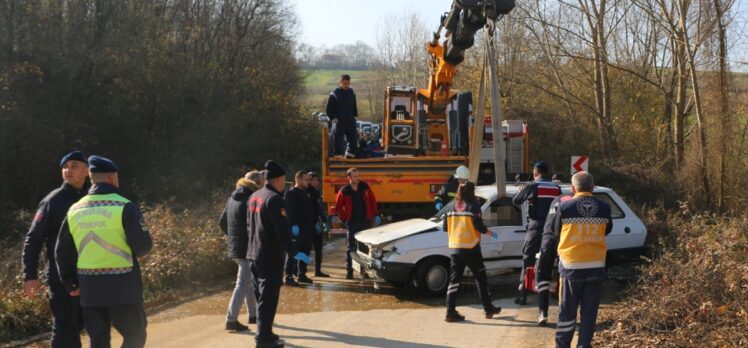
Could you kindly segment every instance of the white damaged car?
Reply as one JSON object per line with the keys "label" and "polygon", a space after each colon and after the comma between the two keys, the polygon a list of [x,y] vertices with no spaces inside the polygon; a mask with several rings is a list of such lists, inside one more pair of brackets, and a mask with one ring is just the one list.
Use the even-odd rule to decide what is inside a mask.
{"label": "white damaged car", "polygon": [[[371,277],[397,283],[410,283],[431,294],[442,294],[448,285],[450,251],[447,245],[447,235],[442,228],[444,213],[451,203],[431,219],[411,219],[381,226],[359,232],[356,236],[357,250],[351,255],[354,261],[353,267]],[[488,276],[511,272],[522,267],[522,248],[525,237],[525,229],[528,208],[526,203],[520,208],[513,206],[510,198],[496,199],[496,185],[476,187],[476,195],[482,207],[484,223],[492,231],[498,233],[498,239],[494,241],[490,236],[483,235],[480,243]],[[623,200],[610,188],[596,187],[594,191],[595,197],[608,203],[612,207],[613,229],[606,239],[608,250],[608,260],[616,259],[620,256],[639,255],[643,253],[647,231],[643,223]],[[519,191],[521,186],[517,184],[509,184],[506,188],[507,196],[512,197]],[[571,190],[570,186],[561,184],[562,191],[568,194]]]}

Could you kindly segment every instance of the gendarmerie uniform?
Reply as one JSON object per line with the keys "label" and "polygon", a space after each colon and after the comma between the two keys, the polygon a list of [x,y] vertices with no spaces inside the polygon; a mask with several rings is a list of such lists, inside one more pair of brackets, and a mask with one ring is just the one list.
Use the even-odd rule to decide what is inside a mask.
{"label": "gendarmerie uniform", "polygon": [[[124,339],[122,347],[144,347],[146,339],[146,318],[143,305],[143,286],[138,258],[148,253],[152,247],[152,239],[144,224],[143,217],[138,207],[120,194],[117,188],[108,183],[93,184],[87,195],[71,207],[61,228],[55,251],[56,261],[60,276],[68,291],[80,290],[80,301],[91,347],[109,347],[111,326],[118,330]],[[94,155],[89,158],[89,170],[93,173],[109,173],[118,171],[116,165],[108,159]]]}
{"label": "gendarmerie uniform", "polygon": [[[54,251],[61,225],[71,205],[86,195],[90,185],[86,183],[80,191],[69,184],[63,182],[62,186],[52,191],[40,202],[33,221],[25,239],[23,253],[23,272],[25,281],[38,279],[39,258],[42,248],[46,248],[46,255],[45,274],[49,288],[48,295],[49,305],[53,319],[52,326],[51,346],[55,348],[60,347],[81,347],[80,333],[83,329],[83,318],[78,297],[71,297],[60,279],[55,263]],[[86,163],[85,155],[79,151],[73,151],[63,157],[60,163],[61,168],[67,162],[73,160]]]}

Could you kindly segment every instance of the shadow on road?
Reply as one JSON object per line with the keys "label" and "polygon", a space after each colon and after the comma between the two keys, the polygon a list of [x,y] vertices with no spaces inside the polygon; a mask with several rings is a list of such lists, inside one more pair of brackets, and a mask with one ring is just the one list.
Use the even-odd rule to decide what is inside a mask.
{"label": "shadow on road", "polygon": [[[342,333],[328,331],[303,328],[296,328],[280,325],[275,325],[276,327],[288,330],[325,336],[324,337],[314,336],[285,336],[290,339],[298,339],[320,341],[321,346],[325,342],[329,342],[342,343],[353,346],[374,347],[406,347],[429,348],[447,348],[448,346],[425,344],[390,339],[379,337],[350,335]],[[293,345],[286,343],[286,347],[303,347],[298,345]]]}

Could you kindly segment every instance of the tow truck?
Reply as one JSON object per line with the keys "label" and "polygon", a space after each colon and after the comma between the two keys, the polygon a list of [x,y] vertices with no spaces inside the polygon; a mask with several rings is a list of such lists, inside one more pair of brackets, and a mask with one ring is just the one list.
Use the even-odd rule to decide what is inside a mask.
{"label": "tow truck", "polygon": [[[470,159],[470,145],[474,135],[472,92],[458,92],[452,88],[457,66],[464,61],[464,52],[473,46],[475,33],[487,23],[509,13],[514,8],[515,0],[454,0],[450,11],[442,16],[440,26],[426,46],[429,57],[429,83],[427,88],[420,89],[406,85],[389,85],[385,91],[382,136],[383,158],[347,158],[331,156],[332,131],[328,115],[316,113],[321,126],[322,149],[323,199],[335,226],[335,198],[339,190],[348,183],[345,171],[352,167],[358,168],[362,178],[373,190],[385,220],[392,221],[413,217],[428,217],[434,214],[433,197],[460,165],[469,165],[470,161],[480,161],[478,184],[493,184],[493,129],[485,127],[480,155]],[[508,176],[529,172],[527,127],[522,121],[512,120],[502,122],[501,140],[507,142],[506,165]],[[445,29],[445,39],[441,41],[441,31]]]}

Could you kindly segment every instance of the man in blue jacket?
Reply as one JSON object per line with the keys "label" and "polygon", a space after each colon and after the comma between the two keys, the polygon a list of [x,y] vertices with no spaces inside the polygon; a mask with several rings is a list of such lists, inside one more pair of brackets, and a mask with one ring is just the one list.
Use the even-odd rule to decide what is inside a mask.
{"label": "man in blue jacket", "polygon": [[23,254],[24,290],[27,296],[34,296],[40,289],[41,285],[38,278],[39,258],[42,248],[46,247],[46,260],[45,273],[49,288],[48,293],[49,305],[53,319],[52,326],[51,346],[55,348],[60,347],[81,347],[80,332],[83,328],[83,319],[78,298],[70,296],[60,279],[54,261],[54,252],[56,243],[61,225],[70,207],[87,193],[88,164],[85,155],[80,151],[73,151],[64,156],[60,162],[63,181],[62,186],[52,191],[40,202],[32,223],[25,240]]}
{"label": "man in blue jacket", "polygon": [[[345,150],[345,157],[355,157],[354,153],[354,149],[358,143],[357,130],[356,122],[358,118],[356,96],[354,92],[350,87],[350,83],[351,77],[347,74],[343,74],[339,81],[339,87],[329,94],[325,111],[335,125],[334,142],[334,155],[339,156],[344,155]],[[345,139],[348,144],[346,149]]]}

